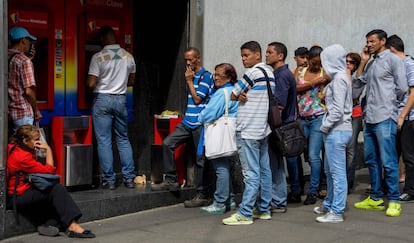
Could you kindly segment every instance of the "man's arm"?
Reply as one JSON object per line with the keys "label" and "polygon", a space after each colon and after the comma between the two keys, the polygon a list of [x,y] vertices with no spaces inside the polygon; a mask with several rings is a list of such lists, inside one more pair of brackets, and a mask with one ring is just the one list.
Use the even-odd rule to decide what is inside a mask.
{"label": "man's arm", "polygon": [[30,104],[34,113],[34,117],[35,121],[39,121],[42,117],[42,115],[39,110],[37,106],[36,99],[36,88],[35,86],[31,86],[26,88],[25,89],[25,97]]}
{"label": "man's arm", "polygon": [[96,86],[97,82],[97,78],[99,77],[92,75],[88,75],[87,82],[87,87],[91,90],[93,90]]}
{"label": "man's arm", "polygon": [[130,73],[128,79],[127,87],[128,86],[134,86],[135,82],[136,75],[135,74],[135,73]]}

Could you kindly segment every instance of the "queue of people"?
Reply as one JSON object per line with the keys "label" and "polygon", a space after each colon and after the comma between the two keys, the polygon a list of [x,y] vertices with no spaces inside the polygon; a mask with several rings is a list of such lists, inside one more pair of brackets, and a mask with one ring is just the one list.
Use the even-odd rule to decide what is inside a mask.
{"label": "queue of people", "polygon": [[[243,171],[244,191],[236,212],[221,221],[226,225],[251,225],[254,219],[270,220],[273,213],[287,213],[288,203],[301,203],[304,192],[303,157],[310,165],[310,179],[303,204],[314,205],[320,197],[324,201],[312,210],[319,215],[315,220],[322,223],[343,222],[347,194],[353,192],[358,154],[357,146],[359,132],[364,132],[364,160],[370,172],[370,189],[368,198],[354,204],[354,208],[370,210],[386,210],[386,216],[399,217],[402,210],[400,202],[414,201],[413,148],[409,140],[413,131],[414,96],[411,89],[414,85],[414,60],[405,54],[403,41],[396,35],[388,37],[385,31],[376,29],[368,33],[361,54],[346,51],[341,45],[300,47],[294,51],[297,68],[291,71],[285,61],[289,52],[282,42],[269,42],[265,53],[266,63],[262,59],[262,48],[257,41],[246,41],[240,48],[241,58],[246,71],[238,78],[234,66],[228,62],[215,65],[214,75],[201,65],[201,52],[193,46],[184,51],[186,66],[185,77],[188,90],[187,109],[183,120],[162,143],[164,180],[160,183],[151,185],[152,190],[179,191],[173,153],[181,143],[190,143],[195,164],[195,185],[198,192],[193,199],[185,201],[184,207],[200,207],[200,211],[212,214],[222,214],[236,209],[231,176],[231,157],[222,157],[209,160],[204,156],[203,125],[222,117],[228,104],[229,116],[237,117],[237,155]],[[37,40],[25,28],[15,27],[10,31],[11,47],[9,54],[9,97],[10,141],[7,165],[8,191],[8,205],[14,202],[20,212],[33,213],[32,206],[53,208],[37,226],[40,234],[54,237],[63,231],[71,238],[94,238],[94,234],[77,223],[82,214],[63,186],[59,184],[45,194],[39,191],[22,178],[18,178],[16,172],[33,173],[55,173],[52,151],[48,145],[39,140],[39,130],[32,124],[42,118],[36,104],[36,88],[30,56],[36,52],[30,49],[30,41]],[[134,188],[135,168],[128,133],[125,91],[135,80],[135,58],[116,43],[115,34],[110,26],[101,27],[101,38],[104,49],[93,56],[88,73],[88,86],[95,94],[92,110],[93,120],[102,175],[102,188],[112,190],[116,189],[112,150],[112,128],[114,129],[122,166],[123,182],[126,188]],[[268,122],[269,99],[266,86],[268,81],[278,101],[283,123],[300,120],[308,142],[304,156],[284,157],[268,147],[268,136],[271,132]],[[399,190],[399,173],[396,134],[400,129],[401,135],[402,155],[406,169],[406,182],[402,196]],[[34,156],[36,148],[47,150],[46,164],[39,163]],[[386,184],[387,208],[383,199],[382,184]],[[210,165],[215,169],[216,181],[208,174]],[[285,172],[285,162],[288,170],[288,181]]]}

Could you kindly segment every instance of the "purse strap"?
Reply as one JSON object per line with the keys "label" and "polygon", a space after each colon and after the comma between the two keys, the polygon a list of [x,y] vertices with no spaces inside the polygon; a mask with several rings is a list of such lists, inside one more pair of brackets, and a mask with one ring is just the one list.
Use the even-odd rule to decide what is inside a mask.
{"label": "purse strap", "polygon": [[267,91],[269,98],[269,100],[274,99],[276,100],[277,103],[277,99],[275,99],[275,97],[271,89],[270,82],[267,74],[265,70],[261,67],[256,67],[262,71],[265,77],[267,85]]}
{"label": "purse strap", "polygon": [[228,96],[228,92],[226,88],[223,89],[223,90],[225,98],[225,116],[227,119],[228,115],[228,98],[229,100]]}

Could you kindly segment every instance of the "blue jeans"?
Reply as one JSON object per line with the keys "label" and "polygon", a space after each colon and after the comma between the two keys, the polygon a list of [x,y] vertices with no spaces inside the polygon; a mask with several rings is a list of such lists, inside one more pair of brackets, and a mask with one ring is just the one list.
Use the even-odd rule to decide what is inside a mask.
{"label": "blue jeans", "polygon": [[231,162],[230,157],[223,157],[221,158],[213,159],[212,162],[214,166],[216,174],[216,189],[214,195],[214,203],[219,206],[221,207],[226,205],[226,204],[230,205],[230,201],[233,193],[233,190],[231,181],[230,172]]}
{"label": "blue jeans", "polygon": [[274,153],[272,149],[269,149],[269,153],[270,163],[272,175],[272,195],[271,206],[274,207],[286,207],[287,205],[287,186],[285,170],[284,162],[283,157],[278,155]]}
{"label": "blue jeans", "polygon": [[321,152],[323,144],[323,135],[321,131],[320,132],[320,127],[322,124],[323,115],[319,115],[319,116],[311,120],[302,119],[300,120],[304,128],[305,135],[308,141],[307,146],[308,144],[308,154],[311,170],[310,180],[310,184],[306,194],[317,194],[319,187],[321,176],[322,167]]}
{"label": "blue jeans", "polygon": [[297,157],[286,157],[287,166],[289,179],[290,189],[292,195],[296,197],[300,197],[301,193],[301,184],[299,172],[298,160],[300,160],[299,156],[295,156]]}
{"label": "blue jeans", "polygon": [[376,124],[365,124],[364,131],[364,146],[365,162],[369,169],[370,179],[371,184],[370,197],[376,200],[382,198],[383,194],[381,189],[382,175],[384,169],[384,179],[388,189],[387,197],[389,202],[398,202],[400,194],[399,189],[399,167],[396,146],[397,123],[391,119],[386,120]]}
{"label": "blue jeans", "polygon": [[262,213],[270,213],[270,204],[272,197],[272,180],[268,150],[268,137],[259,140],[243,139],[241,136],[240,132],[237,132],[237,142],[242,170],[244,178],[245,187],[242,198],[242,202],[240,204],[238,213],[246,217],[252,218],[253,208],[255,204],[257,196],[259,196],[258,202],[256,204],[258,211]]}
{"label": "blue jeans", "polygon": [[13,121],[14,127],[14,133],[17,129],[17,128],[21,126],[22,125],[28,125],[26,124],[33,125],[34,123],[34,118],[31,116],[26,115],[26,116],[23,117],[23,118]]}
{"label": "blue jeans", "polygon": [[126,96],[124,95],[96,94],[92,106],[92,115],[95,135],[97,142],[97,148],[100,165],[102,172],[102,179],[103,183],[115,184],[116,180],[116,175],[113,170],[112,130],[112,127],[114,129],[115,139],[119,153],[121,163],[122,167],[123,181],[128,182],[132,181],[135,177],[135,165],[132,154],[132,150],[128,135],[128,116],[126,106]]}
{"label": "blue jeans", "polygon": [[327,179],[327,195],[324,200],[323,203],[324,206],[337,214],[343,214],[346,206],[347,188],[346,149],[352,135],[352,130],[347,131],[335,130],[324,136],[325,148],[325,160],[324,167]]}

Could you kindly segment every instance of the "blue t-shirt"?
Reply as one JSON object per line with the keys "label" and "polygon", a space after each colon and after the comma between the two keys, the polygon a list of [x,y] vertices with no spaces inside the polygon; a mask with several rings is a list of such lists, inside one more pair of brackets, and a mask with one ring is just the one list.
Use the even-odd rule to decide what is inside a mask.
{"label": "blue t-shirt", "polygon": [[204,109],[208,101],[209,96],[213,89],[214,84],[211,73],[203,68],[197,72],[193,78],[193,82],[195,90],[198,96],[202,98],[201,104],[196,105],[192,97],[190,92],[188,92],[188,97],[187,108],[182,124],[191,129],[196,129],[202,124],[198,120],[199,113]]}
{"label": "blue t-shirt", "polygon": [[282,119],[283,123],[288,123],[295,120],[296,118],[297,97],[296,82],[295,78],[293,74],[289,69],[287,64],[286,64],[274,70],[275,81],[277,89],[275,94],[278,101],[279,105],[283,106],[284,108],[282,112]]}

